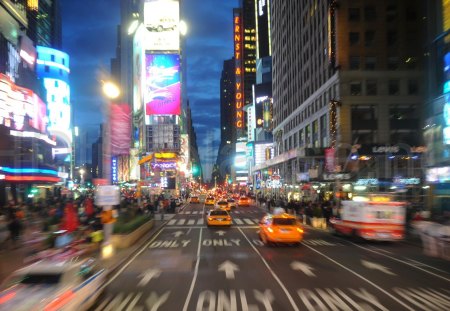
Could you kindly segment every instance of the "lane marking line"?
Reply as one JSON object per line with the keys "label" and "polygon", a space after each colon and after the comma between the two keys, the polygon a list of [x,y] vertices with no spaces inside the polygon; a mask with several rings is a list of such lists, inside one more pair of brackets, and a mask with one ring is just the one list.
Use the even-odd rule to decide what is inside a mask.
{"label": "lane marking line", "polygon": [[326,255],[312,247],[304,244],[304,246],[317,253],[344,269],[348,271],[363,280],[377,289],[392,299],[396,302],[404,307],[408,310],[414,311],[416,310],[410,307],[382,288],[368,279],[349,268],[338,262]]}
{"label": "lane marking line", "polygon": [[295,311],[299,311],[300,310],[296,304],[293,298],[285,286],[272,269],[268,263],[257,249],[241,229],[242,228],[238,228],[238,229],[253,249],[259,256],[263,263],[267,268],[284,292],[291,304],[291,305]]}
{"label": "lane marking line", "polygon": [[118,272],[109,279],[103,286],[103,288],[105,288],[115,280],[131,263],[133,261],[144,251],[147,249],[150,244],[154,242],[157,238],[165,229],[163,226],[140,250],[130,259],[124,264],[122,268],[120,268]]}
{"label": "lane marking line", "polygon": [[187,311],[188,306],[193,292],[198,275],[200,259],[201,252],[202,236],[202,228],[200,228],[199,237],[198,247],[197,252],[197,258],[195,267],[194,272],[194,274],[189,291],[184,304],[183,311]]}
{"label": "lane marking line", "polygon": [[419,267],[415,265],[388,255],[381,253],[378,252],[358,245],[352,242],[349,242],[352,244],[357,247],[370,252],[378,254],[385,257],[389,258],[393,260],[410,266],[417,269],[434,276],[444,280],[448,282],[450,282],[450,279],[440,275],[434,273],[425,269]]}

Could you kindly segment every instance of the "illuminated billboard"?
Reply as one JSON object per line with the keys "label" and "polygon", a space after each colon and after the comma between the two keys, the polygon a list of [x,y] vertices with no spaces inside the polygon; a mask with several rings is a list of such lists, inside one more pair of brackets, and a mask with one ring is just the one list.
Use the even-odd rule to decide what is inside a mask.
{"label": "illuminated billboard", "polygon": [[47,95],[46,99],[48,114],[48,131],[52,134],[57,136],[63,140],[68,147],[72,143],[71,126],[71,113],[70,94],[69,75],[70,71],[69,66],[69,58],[68,54],[59,50],[42,46],[37,46],[38,59],[36,61],[36,70],[38,77],[42,79]]}
{"label": "illuminated billboard", "polygon": [[111,104],[111,113],[110,117],[111,131],[111,154],[116,155],[128,155],[130,151],[131,143],[131,111],[129,105],[125,103],[120,104]]}
{"label": "illuminated billboard", "polygon": [[11,81],[8,76],[0,73],[0,124],[17,131],[37,131],[44,134],[47,132],[47,112],[45,104],[33,91],[18,86]]}
{"label": "illuminated billboard", "polygon": [[146,0],[144,4],[144,24],[148,31],[146,43],[146,49],[154,51],[178,51],[180,46],[179,21],[180,17],[179,10],[179,0]]}
{"label": "illuminated billboard", "polygon": [[180,98],[181,94],[180,83],[180,58],[178,54],[146,54],[146,64],[145,77],[146,81],[145,86],[144,97],[146,108],[146,115],[180,115]]}

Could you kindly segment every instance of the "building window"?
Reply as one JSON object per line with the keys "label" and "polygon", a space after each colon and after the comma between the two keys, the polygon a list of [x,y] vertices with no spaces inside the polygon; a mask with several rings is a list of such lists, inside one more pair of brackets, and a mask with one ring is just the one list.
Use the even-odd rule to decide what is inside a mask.
{"label": "building window", "polygon": [[49,72],[49,66],[47,65],[46,64],[44,68],[45,72]]}
{"label": "building window", "polygon": [[367,80],[366,83],[366,95],[372,96],[377,95],[377,81],[375,80]]}
{"label": "building window", "polygon": [[388,5],[386,8],[386,20],[387,22],[391,22],[396,20],[398,16],[398,10],[397,5]]}
{"label": "building window", "polygon": [[373,46],[375,39],[375,31],[369,30],[365,32],[365,46],[368,47]]}
{"label": "building window", "polygon": [[365,62],[365,69],[368,70],[375,70],[376,68],[376,57],[366,57]]}
{"label": "building window", "polygon": [[386,35],[387,46],[394,46],[397,42],[398,38],[398,34],[396,30],[389,30]]}
{"label": "building window", "polygon": [[405,64],[407,68],[408,69],[412,70],[417,68],[417,59],[414,57],[407,57],[405,61]]}
{"label": "building window", "polygon": [[361,82],[357,81],[353,82],[350,82],[350,95],[354,96],[358,96],[361,95]]}
{"label": "building window", "polygon": [[305,142],[304,135],[304,130],[302,129],[298,132],[299,142],[299,147],[300,147],[304,146]]}
{"label": "building window", "polygon": [[360,57],[358,56],[350,56],[349,61],[349,69],[352,70],[359,70],[360,68]]}
{"label": "building window", "polygon": [[356,45],[359,43],[359,33],[357,32],[350,32],[349,35],[349,42],[351,46]]}
{"label": "building window", "polygon": [[51,61],[55,62],[53,61],[55,61],[55,56],[53,55],[51,55]]}
{"label": "building window", "polygon": [[59,83],[58,85],[58,80],[55,80],[54,85],[56,87],[58,87]]}
{"label": "building window", "polygon": [[389,57],[388,56],[387,65],[388,70],[397,70],[399,66],[399,58],[397,57]]}
{"label": "building window", "polygon": [[408,80],[408,95],[418,95],[419,93],[419,85],[417,80]]}
{"label": "building window", "polygon": [[360,8],[349,8],[348,11],[348,20],[351,21],[359,21],[360,19]]}
{"label": "building window", "polygon": [[364,11],[364,17],[366,21],[374,21],[376,18],[376,8],[373,6],[365,6]]}
{"label": "building window", "polygon": [[409,21],[416,21],[417,19],[417,12],[415,7],[413,6],[409,6],[407,7],[406,8],[406,20]]}
{"label": "building window", "polygon": [[391,95],[399,95],[400,90],[399,81],[400,80],[389,80],[388,83],[388,94]]}

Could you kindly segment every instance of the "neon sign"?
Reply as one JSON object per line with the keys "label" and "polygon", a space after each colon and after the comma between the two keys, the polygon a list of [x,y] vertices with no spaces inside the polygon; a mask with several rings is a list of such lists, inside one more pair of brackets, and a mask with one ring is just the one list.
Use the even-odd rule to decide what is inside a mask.
{"label": "neon sign", "polygon": [[235,96],[236,118],[236,127],[241,130],[244,126],[243,100],[243,83],[242,60],[242,42],[241,21],[240,12],[236,10],[234,18],[234,46],[235,68],[236,81],[235,84]]}
{"label": "neon sign", "polygon": [[152,168],[154,169],[158,168],[162,170],[169,170],[176,169],[177,165],[176,166],[176,162],[154,162],[156,163],[151,163]]}
{"label": "neon sign", "polygon": [[118,182],[118,161],[117,157],[112,157],[111,160],[111,168],[112,182],[114,183]]}

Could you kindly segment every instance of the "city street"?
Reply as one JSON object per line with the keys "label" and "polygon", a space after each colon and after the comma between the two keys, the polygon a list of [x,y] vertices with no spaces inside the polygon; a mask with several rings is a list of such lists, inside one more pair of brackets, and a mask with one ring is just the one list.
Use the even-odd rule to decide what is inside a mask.
{"label": "city street", "polygon": [[146,243],[144,247],[110,278],[103,295],[92,310],[316,310],[450,310],[450,267],[448,262],[424,256],[420,247],[407,242],[395,243],[378,243],[358,242],[334,236],[327,232],[306,227],[305,239],[301,246],[264,246],[258,236],[258,221],[265,213],[258,207],[239,207],[232,212],[233,224],[230,228],[208,228],[204,222],[204,213],[208,208],[200,204],[187,206],[183,211],[176,215]]}

